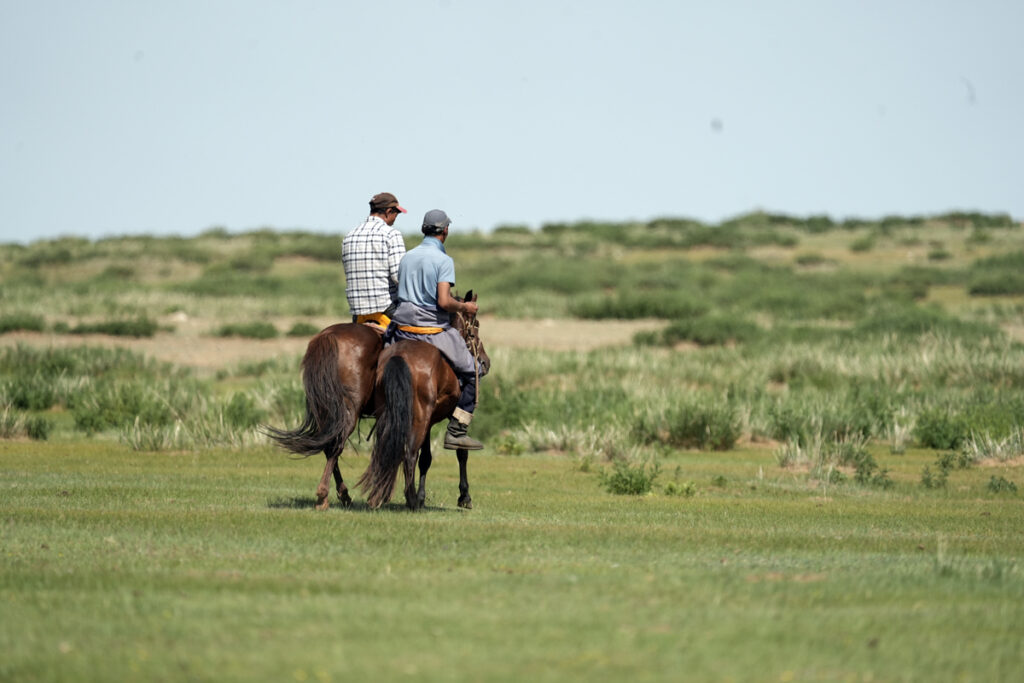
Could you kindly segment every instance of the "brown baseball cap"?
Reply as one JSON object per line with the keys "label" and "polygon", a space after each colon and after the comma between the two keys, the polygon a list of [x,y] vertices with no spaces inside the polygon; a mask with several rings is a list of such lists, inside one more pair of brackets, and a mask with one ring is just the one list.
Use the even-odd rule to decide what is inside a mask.
{"label": "brown baseball cap", "polygon": [[395,209],[402,213],[407,213],[407,210],[400,205],[396,197],[392,193],[384,192],[376,194],[372,197],[369,204],[372,211],[375,212],[391,208]]}

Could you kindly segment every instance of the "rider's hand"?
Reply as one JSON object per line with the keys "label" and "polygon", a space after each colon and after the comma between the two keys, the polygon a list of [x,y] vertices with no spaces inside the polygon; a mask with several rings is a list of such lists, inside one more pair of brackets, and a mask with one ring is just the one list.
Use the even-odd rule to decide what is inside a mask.
{"label": "rider's hand", "polygon": [[463,302],[464,310],[463,312],[469,315],[476,315],[478,311],[478,305],[474,302]]}

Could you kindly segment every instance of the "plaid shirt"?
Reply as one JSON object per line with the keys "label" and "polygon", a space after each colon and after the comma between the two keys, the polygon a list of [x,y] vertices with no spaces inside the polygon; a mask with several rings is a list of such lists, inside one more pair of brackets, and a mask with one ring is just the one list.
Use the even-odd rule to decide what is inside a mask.
{"label": "plaid shirt", "polygon": [[399,264],[405,253],[404,242],[400,231],[387,225],[384,220],[376,216],[370,216],[367,220],[355,228],[344,238],[342,246],[342,261],[346,278],[346,294],[352,316],[383,312],[397,299],[398,274]]}

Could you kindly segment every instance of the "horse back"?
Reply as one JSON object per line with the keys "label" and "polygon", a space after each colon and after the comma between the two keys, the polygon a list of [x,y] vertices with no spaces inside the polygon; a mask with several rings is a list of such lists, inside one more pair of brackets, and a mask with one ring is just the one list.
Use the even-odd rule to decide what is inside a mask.
{"label": "horse back", "polygon": [[367,326],[354,323],[339,323],[326,328],[310,340],[303,361],[303,367],[307,369],[321,365],[335,368],[342,386],[348,387],[354,393],[353,397],[365,413],[368,408],[373,391],[378,358],[383,347],[381,336]]}

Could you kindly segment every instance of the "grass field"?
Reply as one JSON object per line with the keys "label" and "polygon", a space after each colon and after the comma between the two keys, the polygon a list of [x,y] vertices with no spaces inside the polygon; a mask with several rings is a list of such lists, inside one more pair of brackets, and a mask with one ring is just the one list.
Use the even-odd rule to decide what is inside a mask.
{"label": "grass field", "polygon": [[[304,408],[299,360],[311,332],[348,317],[339,262],[340,236],[268,229],[236,234],[215,228],[191,239],[127,236],[91,241],[72,237],[0,247],[0,681],[280,681],[405,680],[1016,681],[1024,678],[1024,498],[1024,225],[1008,216],[971,213],[838,221],[754,212],[713,226],[677,217],[622,224],[584,222],[454,233],[449,245],[462,287],[481,294],[481,333],[493,361],[471,432],[488,446],[469,460],[474,510],[458,510],[455,457],[436,448],[425,512],[411,513],[397,505],[370,512],[358,493],[353,508],[312,511],[321,459],[294,460],[269,446],[258,425],[296,426]],[[366,467],[366,443],[341,464],[350,486]]]}
{"label": "grass field", "polygon": [[[1019,496],[991,492],[985,483],[1012,470],[1010,464],[953,471],[946,489],[922,488],[918,474],[934,453],[912,449],[900,457],[875,451],[895,482],[891,489],[823,485],[777,467],[768,448],[743,448],[723,453],[677,452],[663,458],[659,481],[687,482],[693,495],[616,496],[602,490],[597,472],[565,457],[474,455],[469,461],[474,510],[457,509],[457,464],[447,451],[437,456],[428,481],[428,510],[413,514],[396,505],[370,512],[357,494],[355,506],[314,513],[312,491],[322,461],[294,460],[271,448],[180,453],[139,453],[109,442],[0,442],[0,530],[4,569],[0,578],[0,681],[204,680],[327,681],[356,680],[738,680],[1019,680],[1024,664],[1020,642],[1024,620],[1024,508]],[[367,463],[363,454],[342,462],[345,479],[353,483]]]}

